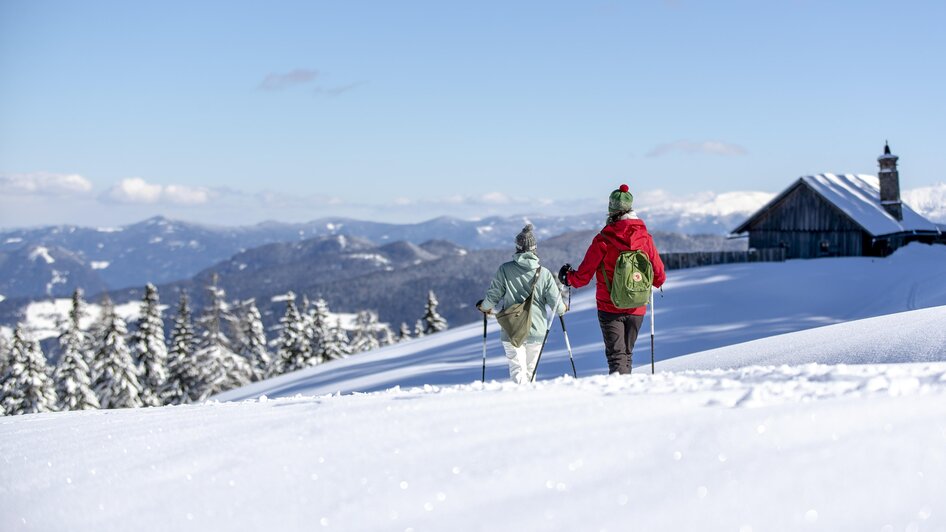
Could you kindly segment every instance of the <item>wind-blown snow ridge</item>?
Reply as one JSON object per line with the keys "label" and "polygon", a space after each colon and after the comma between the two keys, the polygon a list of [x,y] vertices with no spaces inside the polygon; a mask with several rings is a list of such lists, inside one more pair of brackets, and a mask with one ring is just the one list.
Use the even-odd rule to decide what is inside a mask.
{"label": "wind-blown snow ridge", "polygon": [[[862,397],[875,394],[897,397],[909,395],[937,393],[946,394],[946,361],[927,364],[910,364],[830,365],[813,363],[795,366],[750,366],[732,369],[674,371],[663,371],[653,374],[636,373],[628,376],[604,375],[575,379],[568,375],[522,386],[508,381],[476,381],[469,384],[446,386],[427,385],[405,388],[398,386],[383,391],[351,394],[357,396],[388,398],[405,398],[427,395],[485,392],[498,393],[527,393],[531,390],[560,389],[568,388],[605,395],[662,395],[699,394],[702,406],[757,407],[843,397]],[[316,396],[298,395],[271,399],[265,395],[245,402],[303,403],[328,401],[343,396],[339,393]]]}

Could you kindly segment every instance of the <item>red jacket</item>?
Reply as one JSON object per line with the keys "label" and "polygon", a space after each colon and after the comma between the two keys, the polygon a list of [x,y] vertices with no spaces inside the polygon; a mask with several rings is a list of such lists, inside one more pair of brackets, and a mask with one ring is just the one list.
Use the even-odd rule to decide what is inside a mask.
{"label": "red jacket", "polygon": [[582,262],[576,271],[568,272],[568,284],[577,288],[587,285],[594,275],[597,284],[596,297],[598,310],[611,313],[622,314],[645,315],[646,306],[629,309],[619,309],[614,306],[599,267],[603,263],[609,279],[613,279],[613,274],[616,261],[621,252],[631,249],[645,251],[652,264],[654,272],[653,286],[658,289],[666,280],[665,268],[643,221],[639,219],[627,219],[618,221],[603,228],[601,232],[617,242],[627,244],[624,248],[620,249],[607,241],[600,234],[596,235],[588,249]]}

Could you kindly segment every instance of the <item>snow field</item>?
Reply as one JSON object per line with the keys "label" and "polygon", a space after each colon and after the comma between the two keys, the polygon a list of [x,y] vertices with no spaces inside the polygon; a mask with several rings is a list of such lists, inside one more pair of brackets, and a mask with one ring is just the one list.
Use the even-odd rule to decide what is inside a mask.
{"label": "snow field", "polygon": [[366,394],[294,398],[162,408],[21,416],[0,420],[0,530],[128,530],[223,530],[705,530],[946,530],[946,514],[941,505],[946,488],[946,363],[901,365],[768,367],[555,380],[524,386],[496,382],[446,387],[431,386]]}
{"label": "snow field", "polygon": [[[946,246],[913,245],[885,259],[847,258],[727,265],[671,271],[663,294],[656,297],[656,358],[660,368],[676,370],[755,365],[821,363],[926,362],[946,359]],[[479,380],[482,373],[482,321],[261,382],[219,395],[219,400],[241,400],[265,394],[271,397],[383,390],[394,386],[453,385]],[[579,378],[605,374],[607,369],[592,287],[575,291],[566,323]],[[556,319],[539,367],[537,381],[572,373],[563,335]],[[500,344],[498,324],[488,321],[486,380],[508,380],[508,366]],[[650,319],[647,315],[634,352],[635,371],[650,371]],[[850,321],[877,317],[880,321]],[[742,344],[757,339],[759,344]]]}
{"label": "snow field", "polygon": [[413,530],[694,530],[747,532],[813,530],[946,530],[946,258],[946,247],[909,246],[888,259],[855,258],[720,266],[672,272],[664,296],[656,301],[658,374],[649,375],[649,318],[635,351],[635,375],[607,376],[591,288],[576,293],[566,318],[580,378],[556,377],[571,370],[557,324],[540,365],[538,384],[519,386],[510,383],[495,323],[489,326],[487,382],[481,384],[482,323],[475,323],[261,382],[220,395],[217,399],[250,400],[189,406],[44,414],[0,418],[0,530]]}

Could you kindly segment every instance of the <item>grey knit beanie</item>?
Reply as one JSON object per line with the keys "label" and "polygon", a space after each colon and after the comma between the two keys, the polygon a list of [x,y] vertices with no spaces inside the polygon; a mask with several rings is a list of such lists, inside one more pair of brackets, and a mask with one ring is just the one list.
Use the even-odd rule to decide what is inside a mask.
{"label": "grey knit beanie", "polygon": [[536,239],[533,231],[534,227],[531,223],[526,225],[520,233],[516,237],[516,245],[518,253],[536,250]]}

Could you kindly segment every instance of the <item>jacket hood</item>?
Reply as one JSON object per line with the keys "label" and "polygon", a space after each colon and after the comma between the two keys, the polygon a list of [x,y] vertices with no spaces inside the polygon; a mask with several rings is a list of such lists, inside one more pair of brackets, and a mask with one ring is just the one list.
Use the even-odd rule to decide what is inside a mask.
{"label": "jacket hood", "polygon": [[646,226],[642,220],[636,217],[632,218],[622,219],[615,222],[604,227],[601,232],[620,237],[626,237],[639,230],[647,230]]}
{"label": "jacket hood", "polygon": [[533,270],[539,266],[539,258],[535,253],[530,251],[531,252],[526,252],[518,253],[514,255],[514,260],[517,264],[526,269]]}

